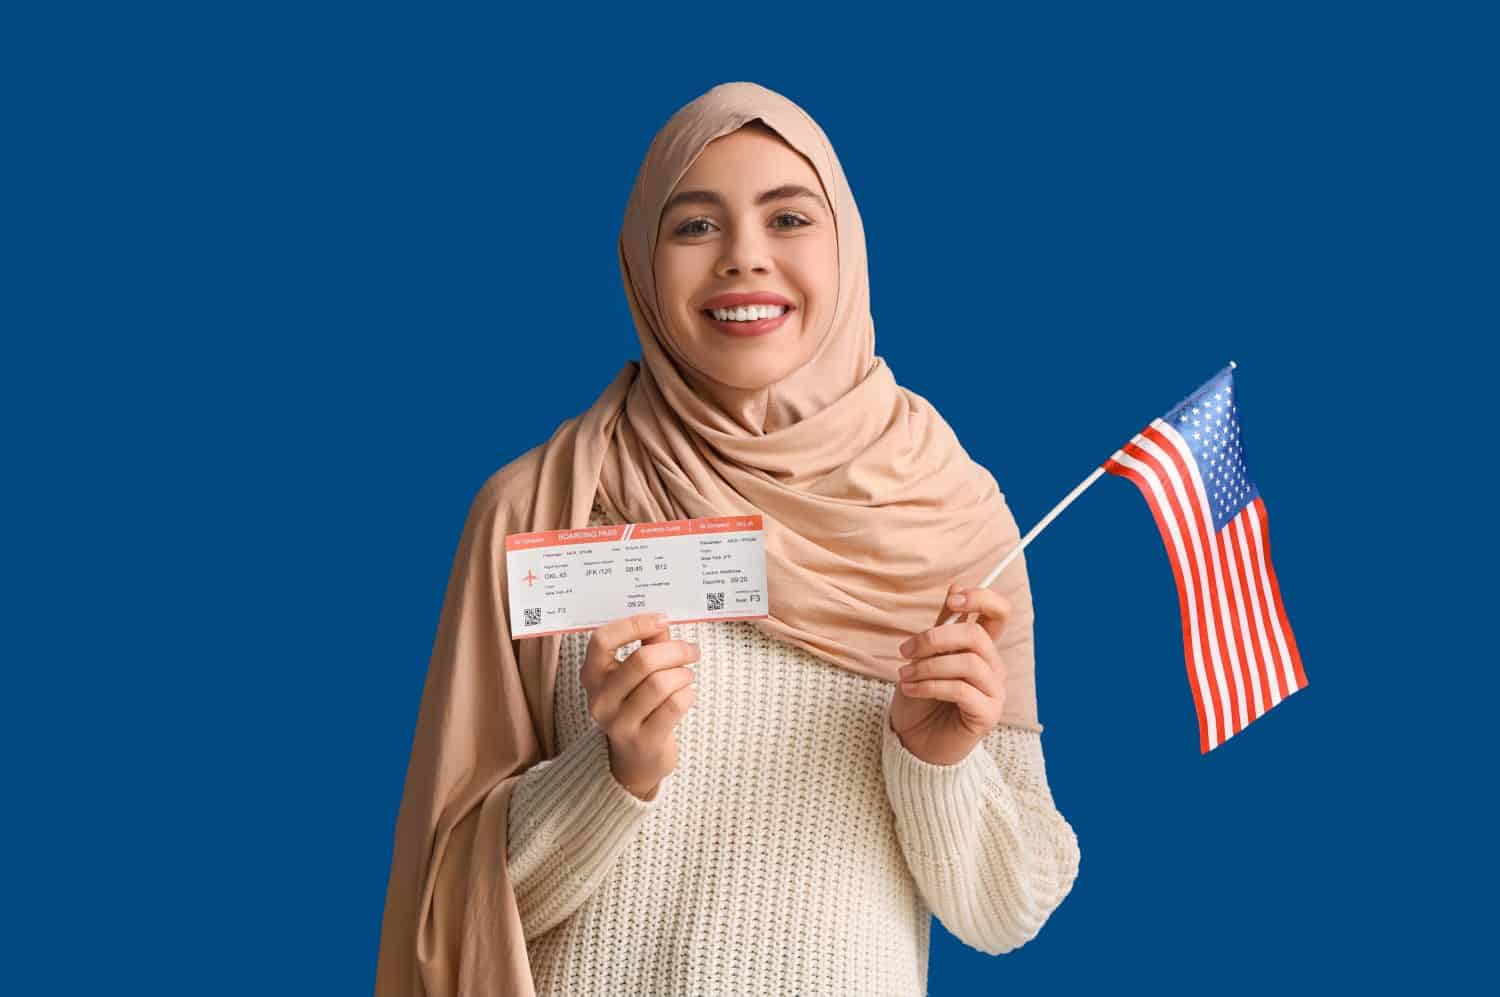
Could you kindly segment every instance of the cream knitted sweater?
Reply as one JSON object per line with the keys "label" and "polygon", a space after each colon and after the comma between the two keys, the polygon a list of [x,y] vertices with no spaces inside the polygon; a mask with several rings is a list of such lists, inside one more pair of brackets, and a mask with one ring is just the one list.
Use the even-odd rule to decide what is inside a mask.
{"label": "cream knitted sweater", "polygon": [[[590,631],[563,635],[554,701],[560,753],[529,768],[512,796],[509,819],[509,861],[538,997],[600,995],[925,995],[931,913],[963,942],[991,955],[1010,951],[1034,937],[1073,886],[1081,857],[1073,829],[1053,805],[1038,732],[1001,725],[959,764],[932,766],[908,752],[888,722],[892,686],[824,662],[793,645],[765,636],[746,621],[673,624],[672,637],[701,644],[695,705],[678,724],[679,764],[648,802],[633,796],[611,774],[606,737],[589,715],[579,674]],[[590,525],[611,521],[596,504]],[[640,646],[634,641],[616,652],[620,660]]]}

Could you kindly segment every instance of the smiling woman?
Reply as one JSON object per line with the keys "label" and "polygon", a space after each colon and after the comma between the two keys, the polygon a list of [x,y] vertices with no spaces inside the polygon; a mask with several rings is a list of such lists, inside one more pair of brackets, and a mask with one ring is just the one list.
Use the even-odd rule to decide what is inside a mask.
{"label": "smiling woman", "polygon": [[838,246],[833,214],[812,164],[767,126],[757,120],[709,143],[677,185],[662,214],[654,262],[659,306],[671,341],[682,363],[699,375],[694,386],[712,398],[721,385],[739,389],[761,389],[804,365],[828,331],[838,292]]}
{"label": "smiling woman", "polygon": [[[751,82],[719,85],[679,110],[654,138],[630,195],[619,240],[621,275],[642,351],[588,409],[488,478],[472,503],[456,556],[429,669],[397,829],[377,977],[377,994],[595,995],[676,993],[913,995],[925,992],[931,916],[984,953],[1008,952],[1034,937],[1071,889],[1080,862],[1076,837],[1048,790],[1037,716],[1031,600],[1024,556],[1015,557],[988,593],[968,592],[980,620],[939,625],[951,584],[973,585],[1021,539],[1002,492],[927,400],[900,386],[875,350],[862,222],[827,135],[796,103]],[[767,616],[670,624],[625,615],[624,603],[590,607],[609,622],[593,630],[514,641],[503,540],[512,533],[743,514],[765,521]],[[895,688],[900,668],[912,664],[914,682]]]}

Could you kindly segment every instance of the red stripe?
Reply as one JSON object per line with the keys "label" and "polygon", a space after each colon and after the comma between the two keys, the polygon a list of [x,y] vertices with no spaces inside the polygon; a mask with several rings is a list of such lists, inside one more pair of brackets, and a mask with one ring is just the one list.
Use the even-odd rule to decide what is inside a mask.
{"label": "red stripe", "polygon": [[1267,511],[1258,494],[1253,501],[1260,524],[1262,541],[1264,545],[1264,563],[1266,574],[1270,581],[1278,619],[1292,660],[1297,690],[1306,687],[1307,681],[1300,656],[1282,601],[1277,578],[1270,557]]}
{"label": "red stripe", "polygon": [[[1203,492],[1193,477],[1182,453],[1160,429],[1151,425],[1142,433],[1159,445],[1172,459],[1188,493],[1196,500],[1191,501],[1193,524],[1199,538],[1204,564],[1209,581],[1207,603],[1216,624],[1215,629],[1222,663],[1226,673],[1227,694],[1233,700],[1226,724],[1231,736],[1239,732],[1240,698],[1248,688],[1243,675],[1238,685],[1234,680],[1239,654],[1231,656],[1229,644],[1235,642],[1230,620],[1225,617],[1220,598],[1223,584],[1222,565],[1215,571],[1213,553],[1215,536],[1211,522],[1205,521],[1203,513]],[[1251,714],[1250,703],[1246,702],[1244,708],[1248,720]]]}
{"label": "red stripe", "polygon": [[[1229,577],[1229,563],[1226,558],[1225,531],[1217,531],[1214,538],[1219,554],[1219,586],[1225,600],[1224,613],[1228,614],[1225,624],[1225,631],[1235,650],[1235,663],[1245,708],[1245,726],[1254,721],[1258,716],[1251,670],[1254,666],[1250,649],[1244,645],[1239,624],[1241,620],[1239,605],[1234,599],[1233,587]],[[1226,522],[1226,531],[1230,525]]]}
{"label": "red stripe", "polygon": [[[1264,554],[1261,544],[1256,542],[1254,534],[1247,529],[1247,544],[1251,553],[1252,566],[1255,570],[1260,609],[1268,630],[1272,630],[1279,625],[1277,617],[1272,611],[1269,601],[1272,597],[1259,582],[1261,568],[1264,563]],[[1269,639],[1268,653],[1275,664],[1274,669],[1277,679],[1277,685],[1283,696],[1290,694],[1291,690],[1287,689],[1281,664],[1279,649],[1273,635]]]}
{"label": "red stripe", "polygon": [[[1267,708],[1279,698],[1279,685],[1271,675],[1271,660],[1262,644],[1251,602],[1254,590],[1248,575],[1245,555],[1241,554],[1237,539],[1245,535],[1244,517],[1249,513],[1243,508],[1227,529],[1227,542],[1234,550],[1241,591],[1245,602],[1242,610],[1250,635],[1251,646],[1247,649],[1254,657],[1256,666],[1262,679],[1261,683]],[[1251,545],[1247,541],[1246,549]]]}
{"label": "red stripe", "polygon": [[1275,693],[1274,699],[1279,701],[1285,694],[1277,662],[1277,652],[1274,640],[1274,620],[1267,614],[1262,600],[1263,588],[1260,581],[1255,553],[1256,544],[1250,530],[1247,517],[1251,514],[1247,507],[1234,525],[1246,548],[1244,569],[1252,587],[1246,590],[1251,592],[1254,601],[1252,623],[1257,617],[1263,621],[1262,626],[1266,636],[1262,637],[1259,627],[1256,633],[1257,647],[1264,658],[1267,676]]}
{"label": "red stripe", "polygon": [[[1194,652],[1191,637],[1191,620],[1184,576],[1172,543],[1171,532],[1163,512],[1159,507],[1149,485],[1138,472],[1117,462],[1111,457],[1103,465],[1108,473],[1126,478],[1133,482],[1144,497],[1156,523],[1172,569],[1179,598],[1180,619],[1188,682],[1194,700],[1200,738],[1200,754],[1205,754],[1210,750],[1207,718],[1202,695],[1194,668]],[[1204,671],[1208,671],[1208,663],[1204,661]],[[1212,694],[1212,680],[1208,679],[1208,683]]]}
{"label": "red stripe", "polygon": [[[1256,666],[1252,649],[1246,645],[1241,628],[1246,607],[1235,593],[1230,577],[1230,565],[1227,533],[1232,527],[1232,520],[1213,536],[1218,553],[1218,573],[1220,589],[1225,600],[1225,612],[1229,613],[1225,628],[1225,632],[1236,653],[1231,667],[1236,670],[1243,693],[1246,712],[1246,725],[1254,721],[1264,710],[1257,707],[1255,691],[1257,685],[1251,672]],[[1263,695],[1265,687],[1260,683]]]}
{"label": "red stripe", "polygon": [[[1219,743],[1224,743],[1232,733],[1233,720],[1225,703],[1221,701],[1219,687],[1214,668],[1207,616],[1213,610],[1207,604],[1208,585],[1206,555],[1203,570],[1199,570],[1197,560],[1191,551],[1193,524],[1186,517],[1164,468],[1144,449],[1132,442],[1126,445],[1125,451],[1147,466],[1160,483],[1170,505],[1184,545],[1184,556],[1188,562],[1185,569],[1192,572],[1196,591],[1195,608],[1199,622],[1198,628],[1206,681],[1215,704]],[[1233,696],[1232,690],[1226,688],[1224,695]]]}

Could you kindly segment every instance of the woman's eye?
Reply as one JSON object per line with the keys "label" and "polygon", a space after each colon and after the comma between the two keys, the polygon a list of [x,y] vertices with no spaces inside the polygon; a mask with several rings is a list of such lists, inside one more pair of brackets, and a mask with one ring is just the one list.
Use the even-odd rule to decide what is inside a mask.
{"label": "woman's eye", "polygon": [[[684,223],[676,229],[676,234],[690,236],[705,234],[708,229],[697,226],[713,226],[707,219],[698,218],[690,220]],[[811,223],[799,215],[789,212],[784,212],[773,217],[773,223],[788,219],[794,224],[780,225],[772,224],[776,228],[790,228],[805,227]]]}

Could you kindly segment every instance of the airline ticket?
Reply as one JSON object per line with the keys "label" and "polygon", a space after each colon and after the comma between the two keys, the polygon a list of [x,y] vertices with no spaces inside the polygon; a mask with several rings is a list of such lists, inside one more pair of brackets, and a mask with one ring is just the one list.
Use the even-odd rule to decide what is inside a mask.
{"label": "airline ticket", "polygon": [[671,622],[756,619],[768,616],[763,516],[756,514],[510,534],[505,539],[511,632],[516,639],[595,628],[613,620],[640,613],[665,613]]}

